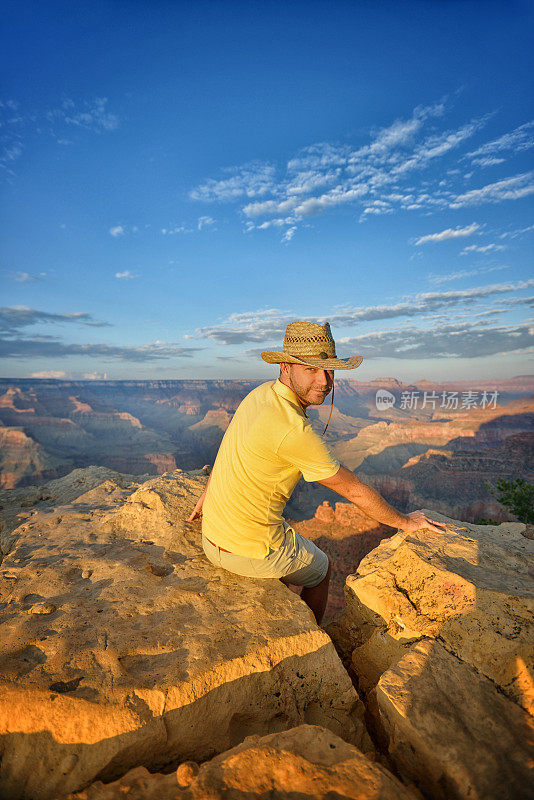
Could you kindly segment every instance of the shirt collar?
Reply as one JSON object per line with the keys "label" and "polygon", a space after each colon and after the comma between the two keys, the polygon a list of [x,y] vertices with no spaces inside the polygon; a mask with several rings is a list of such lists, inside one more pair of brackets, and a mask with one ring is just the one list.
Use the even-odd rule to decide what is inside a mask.
{"label": "shirt collar", "polygon": [[277,378],[273,385],[273,389],[277,395],[289,401],[293,405],[295,406],[300,414],[306,417],[305,411],[302,407],[295,392],[291,388],[287,386],[278,379]]}

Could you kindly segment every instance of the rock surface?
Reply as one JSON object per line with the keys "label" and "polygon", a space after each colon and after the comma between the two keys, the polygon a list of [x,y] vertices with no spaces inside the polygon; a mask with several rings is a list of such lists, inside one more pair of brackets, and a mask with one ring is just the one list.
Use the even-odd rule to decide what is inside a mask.
{"label": "rock surface", "polygon": [[280,582],[244,579],[213,567],[201,552],[199,524],[185,522],[204,486],[206,475],[178,471],[145,481],[90,467],[40,487],[4,492],[0,611],[3,633],[0,643],[0,797],[40,800],[83,788],[94,780],[111,781],[138,764],[153,770],[184,760],[202,761],[235,745],[249,734],[268,734],[304,723],[319,724],[368,751],[371,745],[362,722],[363,707],[328,635],[316,625],[310,609]]}
{"label": "rock surface", "polygon": [[100,782],[94,784],[86,790],[69,796],[69,800],[181,800],[243,800],[247,798],[277,798],[281,800],[295,800],[300,797],[320,800],[414,800],[414,795],[386,770],[366,758],[358,749],[337,737],[329,730],[318,726],[302,725],[283,732],[264,736],[252,735],[236,747],[199,766],[193,762],[182,763],[171,775],[151,774],[142,767],[134,769],[117,782],[105,785]]}
{"label": "rock surface", "polygon": [[524,536],[526,526],[521,523],[503,523],[498,526],[461,523],[427,509],[430,517],[447,523],[447,533],[440,534],[423,531],[413,534],[399,533],[385,540],[360,563],[356,574],[348,576],[346,584],[347,605],[342,620],[335,623],[349,632],[347,640],[362,685],[367,689],[376,684],[380,675],[389,664],[383,651],[391,650],[393,661],[402,655],[404,647],[424,637],[438,638],[447,650],[489,678],[511,699],[533,713],[534,701],[529,671],[534,661],[534,648],[531,634],[534,617],[534,580],[531,574],[534,543]]}
{"label": "rock surface", "polygon": [[388,737],[390,755],[401,771],[426,788],[432,800],[513,800],[534,798],[532,763],[534,757],[532,717],[500,693],[493,683],[453,656],[436,641],[426,640],[416,644],[392,667],[383,674],[376,689],[376,701]]}
{"label": "rock surface", "polygon": [[534,579],[531,571],[534,543],[528,536],[527,526],[520,523],[480,526],[460,523],[427,510],[429,516],[447,523],[444,535],[423,530],[414,534],[399,533],[383,542],[360,563],[357,573],[346,578],[346,610],[327,627],[368,704],[368,722],[382,748],[387,749],[400,772],[422,786],[432,799],[461,798],[467,800],[498,800],[533,797],[528,788],[527,765],[534,755],[526,743],[532,740],[533,683],[534,660],[532,634],[534,615]]}

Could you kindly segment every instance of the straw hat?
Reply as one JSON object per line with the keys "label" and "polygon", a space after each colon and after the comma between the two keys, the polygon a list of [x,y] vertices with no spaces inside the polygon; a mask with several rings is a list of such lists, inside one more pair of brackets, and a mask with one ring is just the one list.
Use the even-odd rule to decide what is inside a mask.
{"label": "straw hat", "polygon": [[319,324],[303,321],[298,321],[287,324],[282,352],[274,351],[266,351],[261,353],[262,359],[268,363],[292,363],[303,364],[328,370],[357,368],[363,360],[363,356],[353,356],[347,359],[340,359],[336,357],[335,346],[329,323]]}

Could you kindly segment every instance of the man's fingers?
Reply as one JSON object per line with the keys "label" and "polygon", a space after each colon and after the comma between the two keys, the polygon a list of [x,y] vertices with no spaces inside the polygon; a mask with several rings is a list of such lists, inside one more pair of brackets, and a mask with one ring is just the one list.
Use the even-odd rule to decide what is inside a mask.
{"label": "man's fingers", "polygon": [[426,526],[432,530],[442,533],[446,530],[446,525],[442,523],[432,521],[427,519]]}

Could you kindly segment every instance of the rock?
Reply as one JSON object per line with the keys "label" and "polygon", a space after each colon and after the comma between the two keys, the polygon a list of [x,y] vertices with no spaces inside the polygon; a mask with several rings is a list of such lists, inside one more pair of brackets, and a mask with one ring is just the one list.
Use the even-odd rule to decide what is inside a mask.
{"label": "rock", "polygon": [[28,613],[33,614],[49,614],[54,613],[57,609],[56,605],[49,603],[37,603],[28,608]]}
{"label": "rock", "polygon": [[521,523],[504,523],[498,526],[465,524],[426,510],[430,517],[447,523],[447,533],[439,534],[424,530],[413,534],[399,533],[385,540],[360,563],[356,574],[348,576],[346,583],[346,608],[344,614],[328,629],[346,656],[350,655],[362,688],[367,690],[376,684],[381,673],[402,656],[405,647],[424,637],[437,638],[447,650],[493,681],[505,695],[532,713],[534,700],[529,673],[534,661],[533,645],[531,633],[534,614],[534,582],[528,568],[534,552],[534,543],[522,534],[526,526]]}
{"label": "rock", "polygon": [[47,453],[39,443],[34,441],[27,435],[22,427],[5,427],[0,422],[0,488],[5,489],[11,489],[18,485],[34,482],[54,476],[58,468],[62,467],[64,462]]}
{"label": "rock", "polygon": [[[316,625],[311,610],[279,581],[245,579],[213,567],[201,551],[199,525],[185,522],[206,482],[204,472],[168,474],[139,484],[127,479],[91,471],[76,470],[51,488],[65,503],[55,508],[41,503],[17,525],[17,508],[10,510],[13,527],[5,538],[2,572],[12,578],[1,583],[0,608],[3,636],[0,642],[0,781],[2,798],[41,800],[80,789],[95,780],[112,781],[139,764],[153,771],[181,761],[202,761],[239,743],[246,735],[274,733],[303,723],[320,724],[366,751],[372,749],[362,721],[363,706],[326,633]],[[35,605],[50,608],[49,613],[27,613]]]}
{"label": "rock", "polygon": [[379,747],[386,750],[402,776],[415,782],[433,800],[524,800],[534,797],[527,772],[534,756],[531,746],[533,726],[533,694],[531,677],[534,661],[531,631],[534,613],[534,581],[530,571],[534,542],[524,536],[526,526],[520,523],[480,526],[459,523],[427,510],[428,516],[448,524],[443,535],[425,530],[410,534],[401,532],[384,541],[361,562],[357,573],[346,578],[346,609],[327,627],[367,703],[366,719]]}
{"label": "rock", "polygon": [[325,500],[318,506],[316,511],[314,515],[314,519],[320,522],[328,524],[332,524],[335,520],[335,511],[327,500]]}
{"label": "rock", "polygon": [[390,755],[401,772],[422,786],[433,800],[527,800],[534,797],[531,765],[534,755],[532,718],[521,708],[502,695],[491,681],[476,673],[474,669],[454,657],[436,641],[424,640],[412,646],[399,661],[382,675],[375,690],[378,709],[387,734]]}
{"label": "rock", "polygon": [[195,762],[187,761],[179,765],[176,771],[176,781],[180,787],[185,787],[190,785],[194,780],[199,771],[199,766]]}
{"label": "rock", "polygon": [[138,797],[147,800],[239,800],[246,798],[276,798],[280,800],[292,800],[297,797],[318,800],[379,800],[414,800],[414,795],[382,767],[366,758],[357,748],[337,737],[331,731],[319,726],[302,725],[289,730],[260,737],[256,735],[247,737],[244,742],[198,767],[190,762],[181,765],[174,775],[151,774],[142,767],[132,770],[117,782],[105,785],[99,781],[82,792],[69,796],[69,800],[133,800]]}

